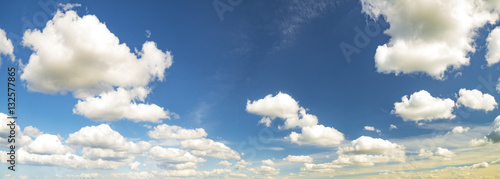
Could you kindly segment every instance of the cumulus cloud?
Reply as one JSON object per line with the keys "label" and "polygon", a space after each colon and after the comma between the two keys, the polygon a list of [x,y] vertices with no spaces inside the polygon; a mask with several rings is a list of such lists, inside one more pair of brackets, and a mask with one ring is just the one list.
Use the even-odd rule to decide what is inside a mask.
{"label": "cumulus cloud", "polygon": [[461,126],[457,126],[453,128],[451,132],[455,134],[464,133],[462,132],[466,132],[471,129],[469,128],[471,127],[465,127],[465,128]]}
{"label": "cumulus cloud", "polygon": [[313,162],[313,158],[309,156],[301,155],[296,156],[292,155],[289,155],[285,158],[282,159],[285,161],[299,163],[311,163]]}
{"label": "cumulus cloud", "polygon": [[[119,39],[94,15],[87,15],[80,17],[73,9],[63,12],[57,11],[52,19],[48,21],[43,30],[27,30],[23,36],[23,45],[30,48],[34,51],[24,69],[20,79],[26,80],[29,90],[50,94],[72,92],[75,97],[82,99],[75,108],[74,112],[96,120],[117,120],[123,118],[139,121],[159,122],[159,119],[167,118],[168,113],[156,105],[142,104],[135,104],[136,98],[142,101],[150,91],[144,89],[150,82],[155,80],[164,81],[164,71],[172,65],[172,57],[168,51],[164,52],[158,49],[155,42],[145,42],[142,46],[142,50],[132,53],[129,47],[124,43],[120,43]],[[124,97],[115,102],[111,101],[119,97]],[[107,113],[105,109],[112,111]],[[114,91],[115,86],[119,89]],[[138,89],[141,93],[137,94]],[[91,107],[95,105],[100,107]]]}
{"label": "cumulus cloud", "polygon": [[498,105],[495,99],[492,95],[485,93],[484,94],[480,91],[475,89],[471,90],[463,89],[463,88],[459,90],[459,97],[457,100],[457,104],[461,104],[467,107],[478,110],[491,111],[495,109]]}
{"label": "cumulus cloud", "polygon": [[181,149],[173,148],[165,148],[157,146],[154,147],[149,150],[149,155],[150,159],[157,161],[159,167],[170,169],[181,169],[194,168],[196,167],[196,163],[205,162],[206,160],[202,158],[194,156],[194,155],[187,151]]}
{"label": "cumulus cloud", "polygon": [[187,139],[195,139],[202,138],[207,136],[207,134],[203,128],[191,129],[185,129],[181,127],[173,125],[174,126],[170,126],[166,124],[162,124],[155,127],[154,126],[154,130],[148,132],[148,134],[151,138],[158,139],[182,139],[180,140]]}
{"label": "cumulus cloud", "polygon": [[340,165],[335,164],[331,163],[313,164],[311,163],[304,163],[304,167],[302,169],[301,167],[301,172],[308,172],[325,173],[332,173],[338,168],[342,168],[342,166]]}
{"label": "cumulus cloud", "polygon": [[[6,32],[2,29],[0,29],[0,55],[6,55],[10,56],[11,60],[14,60],[15,58],[14,53],[13,55],[14,47],[12,43],[11,40],[6,37]],[[0,65],[1,63],[1,57],[0,59]]]}
{"label": "cumulus cloud", "polygon": [[138,104],[134,101],[137,100],[144,102],[144,98],[150,93],[149,89],[140,87],[129,90],[119,88],[115,91],[104,92],[98,97],[87,97],[83,100],[79,100],[72,112],[79,114],[91,119],[98,121],[114,121],[126,118],[135,122],[140,122],[142,121],[159,123],[163,119],[170,119],[169,112],[154,104]]}
{"label": "cumulus cloud", "polygon": [[203,138],[201,139],[193,139],[185,140],[181,141],[181,147],[184,148],[190,149],[193,154],[197,156],[208,157],[212,157],[222,159],[232,159],[237,160],[241,159],[240,155],[235,151],[228,147],[224,144],[220,142],[216,142],[210,139]]}
{"label": "cumulus cloud", "polygon": [[463,66],[469,65],[469,54],[475,51],[473,44],[473,39],[476,35],[476,30],[488,23],[495,23],[498,18],[498,12],[493,10],[498,8],[491,3],[480,0],[466,1],[453,1],[439,0],[435,1],[421,0],[404,0],[400,1],[382,0],[361,0],[362,8],[362,12],[368,15],[375,20],[379,19],[387,21],[390,25],[389,29],[384,32],[391,37],[387,44],[382,45],[377,48],[375,56],[375,60],[377,71],[384,73],[396,73],[394,74],[421,72],[425,73],[437,79],[442,79],[446,70],[452,68],[457,69]]}
{"label": "cumulus cloud", "polygon": [[35,138],[43,134],[43,132],[42,132],[37,128],[32,126],[29,126],[25,127],[23,131],[25,135],[32,137],[36,137]]}
{"label": "cumulus cloud", "polygon": [[398,162],[402,162],[406,161],[405,147],[401,145],[385,140],[378,138],[374,138],[366,136],[362,136],[357,139],[352,141],[350,146],[344,147],[339,147],[339,150],[337,152],[339,155],[338,159],[334,160],[333,164],[339,165],[358,166],[371,166],[377,163]]}
{"label": "cumulus cloud", "polygon": [[372,126],[364,126],[364,130],[370,131],[374,131],[378,133],[379,134],[381,134],[381,131],[378,129],[376,129]]}
{"label": "cumulus cloud", "polygon": [[344,139],[344,134],[331,127],[326,127],[322,125],[316,125],[314,126],[310,126],[302,128],[302,133],[299,133],[293,132],[285,139],[289,139],[292,143],[295,143],[301,145],[305,144],[326,145],[335,145],[340,144]]}
{"label": "cumulus cloud", "polygon": [[259,177],[259,178],[263,177],[267,177],[266,178],[271,176],[278,175],[280,171],[280,169],[277,169],[270,166],[260,166],[262,167],[253,168],[249,168],[248,171],[253,172],[255,175],[255,177]]}
{"label": "cumulus cloud", "polygon": [[69,138],[65,141],[69,144],[76,146],[92,148],[106,149],[110,149],[114,151],[126,151],[132,153],[141,153],[147,150],[152,146],[148,142],[140,141],[136,143],[131,141],[129,141],[118,132],[112,129],[106,124],[102,124],[98,126],[87,126],[82,128],[78,131],[69,135]]}
{"label": "cumulus cloud", "polygon": [[68,146],[63,145],[61,141],[59,140],[58,136],[48,134],[44,134],[39,136],[32,142],[26,147],[27,151],[28,151],[35,154],[60,154],[71,153],[72,149]]}
{"label": "cumulus cloud", "polygon": [[272,160],[268,159],[266,160],[262,160],[262,164],[265,165],[270,166],[274,166],[275,164]]}
{"label": "cumulus cloud", "polygon": [[417,122],[421,120],[430,121],[436,119],[452,119],[456,117],[452,113],[455,105],[454,101],[448,98],[444,99],[439,98],[431,96],[426,90],[422,90],[412,94],[409,99],[407,95],[403,96],[401,102],[394,103],[394,110],[391,111],[392,114],[395,114],[403,118],[404,121],[413,121]]}
{"label": "cumulus cloud", "polygon": [[434,152],[422,148],[419,150],[419,154],[418,156],[427,158],[436,159],[451,160],[451,158],[455,156],[454,152],[451,151],[445,148],[438,147]]}
{"label": "cumulus cloud", "polygon": [[299,106],[298,102],[289,95],[284,93],[279,92],[276,96],[268,95],[262,99],[254,101],[248,100],[246,108],[247,112],[263,116],[259,123],[262,123],[269,127],[272,120],[277,117],[285,119],[284,126],[278,127],[281,129],[290,129],[298,127],[301,128],[302,133],[293,132],[288,136],[284,138],[300,145],[304,144],[323,145],[334,145],[339,143],[344,140],[344,135],[333,127],[326,127],[322,125],[318,125],[318,118],[314,115],[308,114],[306,108]]}
{"label": "cumulus cloud", "polygon": [[490,66],[499,62],[500,60],[500,27],[496,27],[495,29],[491,31],[486,40],[487,42],[487,52],[485,57],[489,66]]}
{"label": "cumulus cloud", "polygon": [[139,167],[141,163],[137,161],[133,162],[128,164],[130,165],[128,165],[131,170],[138,170]]}

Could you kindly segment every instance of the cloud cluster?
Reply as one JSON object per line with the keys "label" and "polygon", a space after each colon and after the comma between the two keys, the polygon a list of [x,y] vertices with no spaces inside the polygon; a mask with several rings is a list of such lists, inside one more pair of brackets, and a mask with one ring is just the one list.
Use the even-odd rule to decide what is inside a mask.
{"label": "cloud cluster", "polygon": [[361,166],[371,166],[377,163],[398,162],[402,162],[406,161],[405,147],[401,145],[385,140],[378,138],[374,138],[366,136],[362,136],[357,139],[351,142],[351,146],[343,147],[339,147],[339,150],[337,152],[339,155],[338,159],[334,160],[333,163],[338,165]]}
{"label": "cloud cluster", "polygon": [[191,129],[185,129],[181,127],[173,125],[174,126],[170,126],[166,124],[162,124],[155,127],[154,126],[154,130],[148,132],[149,137],[156,139],[165,139],[163,140],[170,139],[195,139],[202,138],[207,136],[207,134],[203,128]]}
{"label": "cloud cluster", "polygon": [[418,156],[427,158],[436,159],[451,160],[451,158],[455,156],[455,153],[445,148],[438,147],[434,152],[427,150],[423,148],[420,149],[419,152]]}
{"label": "cloud cluster", "polygon": [[467,107],[478,110],[491,111],[495,109],[498,105],[495,99],[492,95],[488,94],[484,94],[480,91],[475,89],[471,90],[463,89],[463,88],[459,90],[459,97],[457,100],[457,104],[461,104]]}
{"label": "cloud cluster", "polygon": [[261,99],[253,101],[247,100],[246,110],[250,113],[264,116],[258,123],[262,123],[269,127],[273,119],[277,118],[281,118],[285,120],[284,125],[279,127],[281,129],[290,129],[298,127],[301,128],[301,133],[293,132],[288,136],[284,138],[287,139],[294,143],[301,145],[305,144],[322,145],[333,145],[340,144],[344,139],[344,134],[332,127],[327,127],[323,125],[318,125],[318,118],[314,115],[307,113],[306,109],[300,106],[297,101],[287,94],[280,92],[274,96],[268,95]]}
{"label": "cloud cluster", "polygon": [[456,103],[451,99],[447,98],[443,99],[436,97],[431,96],[430,93],[424,90],[422,90],[412,94],[409,99],[407,95],[402,97],[402,101],[394,103],[394,109],[390,112],[401,117],[405,121],[413,121],[417,122],[421,120],[428,121],[439,119],[452,119],[456,117],[452,113]]}
{"label": "cloud cluster", "polygon": [[[164,71],[172,65],[172,57],[168,51],[164,52],[158,49],[155,42],[145,42],[142,46],[142,50],[132,53],[129,47],[124,43],[120,43],[119,39],[94,15],[87,15],[80,17],[74,10],[62,11],[57,11],[52,19],[48,21],[43,30],[28,30],[24,33],[22,44],[34,51],[24,69],[20,79],[26,80],[29,90],[50,94],[72,92],[74,96],[81,99],[75,107],[74,112],[95,120],[107,120],[111,121],[125,118],[136,122],[140,121],[159,122],[163,119],[167,119],[169,113],[159,106],[146,104],[136,104],[136,98],[144,103],[144,99],[150,91],[144,88],[153,80],[164,81]],[[113,89],[118,86],[118,90]]]}
{"label": "cloud cluster", "polygon": [[[469,54],[475,51],[473,44],[477,29],[488,23],[494,24],[498,18],[498,1],[491,1],[475,0],[469,1],[454,1],[438,0],[434,1],[422,0],[415,1],[411,0],[392,1],[390,0],[361,0],[362,8],[362,12],[368,15],[375,20],[379,19],[387,21],[391,26],[384,32],[392,38],[387,43],[376,48],[375,60],[377,71],[384,73],[396,73],[394,74],[421,72],[425,73],[437,79],[442,79],[446,70],[450,68],[456,69],[465,66],[469,65]],[[490,54],[490,58],[496,58],[495,54]],[[487,62],[494,62],[494,59]]]}
{"label": "cloud cluster", "polygon": [[292,155],[288,155],[287,157],[283,159],[285,161],[299,163],[311,163],[313,162],[313,158],[309,156],[301,155],[296,156]]}

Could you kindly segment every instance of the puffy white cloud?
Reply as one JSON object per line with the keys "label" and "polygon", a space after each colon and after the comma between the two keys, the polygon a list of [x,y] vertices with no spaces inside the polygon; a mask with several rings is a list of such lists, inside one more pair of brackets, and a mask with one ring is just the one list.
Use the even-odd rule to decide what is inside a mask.
{"label": "puffy white cloud", "polygon": [[191,129],[185,129],[181,127],[173,125],[174,126],[170,126],[166,124],[162,124],[155,127],[154,126],[154,130],[148,132],[148,134],[151,138],[158,139],[195,139],[202,138],[207,136],[207,134],[203,128]]}
{"label": "puffy white cloud", "polygon": [[61,141],[59,140],[58,136],[48,134],[44,134],[39,136],[32,142],[26,147],[27,151],[28,151],[35,154],[60,154],[71,153],[72,149],[68,146],[63,145]]}
{"label": "puffy white cloud", "polygon": [[412,94],[409,99],[407,95],[403,96],[401,102],[394,103],[394,110],[391,111],[391,113],[396,114],[401,117],[402,117],[404,121],[413,121],[417,122],[421,120],[430,121],[436,119],[451,119],[456,117],[452,114],[455,104],[453,100],[447,98],[443,99],[436,97],[432,97],[426,90],[422,90]]}
{"label": "puffy white cloud", "polygon": [[32,126],[28,126],[24,128],[23,133],[28,136],[32,137],[36,137],[35,138],[43,134],[43,132],[42,132],[37,128]]}
{"label": "puffy white cloud", "polygon": [[221,161],[217,164],[220,165],[228,167],[232,165],[233,164],[225,160],[223,161]]}
{"label": "puffy white cloud", "polygon": [[266,160],[262,160],[262,164],[265,165],[270,166],[274,166],[275,164],[272,160],[268,159]]}
{"label": "puffy white cloud", "polygon": [[190,149],[192,154],[197,155],[195,156],[211,157],[223,159],[233,159],[237,160],[241,159],[240,155],[235,151],[228,147],[224,144],[220,142],[216,142],[210,139],[203,138],[201,139],[193,139],[185,140],[181,141],[181,147]]}
{"label": "puffy white cloud", "polygon": [[83,147],[81,151],[85,156],[92,160],[96,160],[101,159],[105,160],[118,161],[124,161],[133,160],[135,156],[129,154],[131,153],[124,151],[110,149],[94,148],[87,147]]}
{"label": "puffy white cloud", "polygon": [[427,158],[436,159],[451,160],[451,158],[455,156],[454,152],[451,151],[445,148],[438,147],[434,152],[422,148],[419,150],[419,154],[418,156]]}
{"label": "puffy white cloud", "polygon": [[287,157],[283,159],[284,161],[300,163],[311,163],[313,162],[313,158],[309,156],[301,155],[296,156],[292,155],[288,155]]}
{"label": "puffy white cloud", "polygon": [[[11,40],[6,37],[6,32],[2,29],[0,29],[0,55],[9,55],[12,61],[13,60],[15,59],[15,56],[13,55],[14,47],[11,41]],[[0,65],[1,63],[1,57],[0,59]]]}
{"label": "puffy white cloud", "polygon": [[[11,134],[10,135],[11,130],[9,124],[14,121],[8,118],[9,116],[3,113],[0,113],[0,147],[4,147],[7,148],[11,145],[8,143],[8,139]],[[31,137],[27,136],[22,133],[20,129],[21,129],[16,122],[15,130],[15,137],[16,147],[21,147],[30,144],[32,141]]]}
{"label": "puffy white cloud", "polygon": [[[74,133],[70,134],[66,142],[71,145],[84,147],[104,149],[111,149],[114,151],[125,151],[131,153],[141,153],[147,150],[152,146],[148,142],[140,141],[136,143],[129,141],[118,132],[112,129],[106,124],[102,124],[98,126],[87,126],[82,128],[78,131]],[[99,151],[99,153],[106,152],[108,151]],[[91,153],[97,153],[95,151]]]}
{"label": "puffy white cloud", "polygon": [[465,127],[465,128],[461,126],[457,126],[453,128],[451,132],[455,134],[464,133],[462,132],[466,132],[471,129],[469,128],[471,127]]}
{"label": "puffy white cloud", "polygon": [[463,89],[463,88],[459,90],[459,97],[457,100],[457,104],[463,104],[463,105],[473,109],[480,110],[491,111],[495,109],[498,105],[495,99],[492,95],[486,93],[484,94],[480,91],[475,89],[471,90]]}
{"label": "puffy white cloud", "polygon": [[133,162],[128,164],[130,165],[127,166],[129,166],[131,170],[138,170],[139,167],[141,163],[137,161]]}
{"label": "puffy white cloud", "polygon": [[489,164],[486,162],[480,162],[482,163],[477,163],[472,165],[471,168],[485,168],[489,167]]}
{"label": "puffy white cloud", "polygon": [[[172,65],[172,57],[168,51],[164,52],[158,49],[155,42],[145,42],[142,46],[142,50],[132,53],[129,47],[123,43],[94,15],[87,15],[80,17],[73,9],[63,12],[57,11],[52,20],[48,21],[44,29],[27,30],[23,36],[23,45],[31,48],[34,52],[22,71],[21,78],[26,81],[29,90],[46,93],[61,93],[72,92],[75,97],[82,99],[75,107],[74,113],[83,115],[95,120],[116,120],[126,118],[135,121],[142,121],[159,122],[163,119],[168,118],[168,112],[153,104],[136,104],[135,100],[143,101],[150,91],[144,88],[153,80],[164,81],[164,71]],[[115,92],[114,87],[119,87]]]}
{"label": "puffy white cloud", "polygon": [[60,3],[57,5],[60,7],[65,11],[71,10],[72,9],[76,7],[81,7],[81,4],[75,3],[74,4],[68,3],[64,4]]}
{"label": "puffy white cloud", "polygon": [[290,140],[292,143],[296,143],[300,145],[306,144],[325,145],[333,145],[340,144],[344,139],[344,134],[331,127],[326,127],[322,125],[314,125],[316,126],[311,126],[303,127],[301,131],[303,132],[301,133],[292,132],[289,136],[285,137],[285,138]]}
{"label": "puffy white cloud", "polygon": [[500,60],[500,27],[496,27],[495,29],[491,31],[486,40],[487,42],[487,52],[485,57],[489,66],[490,66],[499,62]]}
{"label": "puffy white cloud", "polygon": [[376,129],[372,126],[364,126],[364,130],[370,131],[374,131],[380,134],[381,134],[381,131],[378,129]]}
{"label": "puffy white cloud", "polygon": [[473,39],[476,34],[475,30],[483,26],[487,23],[494,23],[498,18],[498,11],[493,11],[493,6],[481,0],[477,0],[467,1],[463,0],[457,1],[437,0],[433,1],[427,0],[403,0],[399,1],[385,0],[361,0],[362,8],[362,12],[368,14],[372,19],[377,20],[380,16],[390,24],[390,28],[384,32],[392,37],[387,44],[382,45],[377,48],[375,56],[375,60],[377,71],[385,73],[396,73],[394,74],[421,72],[425,73],[437,79],[442,79],[446,70],[450,68],[456,69],[469,64],[469,53],[475,51],[473,44]]}
{"label": "puffy white cloud", "polygon": [[299,105],[298,102],[293,99],[290,95],[283,93],[279,92],[276,96],[268,95],[265,98],[254,101],[247,100],[246,110],[247,112],[263,116],[268,116],[273,119],[279,117],[284,119],[291,118],[298,118]]}
{"label": "puffy white cloud", "polygon": [[111,86],[131,87],[136,86],[144,86],[156,78],[164,80],[164,70],[172,65],[172,58],[169,51],[164,53],[159,50],[154,42],[147,42],[143,44],[142,51],[134,55],[125,43],[120,44],[119,40],[95,15],[86,15],[80,18],[74,10],[64,12],[58,11],[42,31],[38,30],[27,30],[23,37],[23,45],[30,47],[34,52],[20,77],[28,82],[28,88],[32,90],[47,93],[52,93],[85,89],[105,89]]}
{"label": "puffy white cloud", "polygon": [[378,138],[374,138],[366,136],[362,136],[357,139],[351,142],[351,146],[343,147],[339,147],[339,150],[337,152],[339,155],[338,159],[334,160],[333,164],[341,165],[370,166],[374,165],[376,163],[399,162],[404,162],[406,159],[405,150],[404,152],[405,147],[401,145],[393,143],[389,141]]}
{"label": "puffy white cloud", "polygon": [[196,167],[196,163],[205,162],[206,160],[202,158],[194,156],[194,155],[187,151],[181,149],[173,148],[165,148],[157,146],[154,147],[149,150],[149,158],[158,162],[158,166],[163,168],[172,169],[181,169],[194,168]]}
{"label": "puffy white cloud", "polygon": [[235,170],[236,168],[237,170],[247,168],[245,167],[253,164],[250,162],[248,162],[244,160],[241,160],[237,162],[235,166]]}
{"label": "puffy white cloud", "polygon": [[79,114],[94,120],[99,121],[103,120],[108,121],[114,121],[126,118],[135,122],[147,121],[148,122],[161,122],[161,119],[169,119],[169,112],[164,110],[165,109],[154,104],[137,104],[134,100],[139,100],[143,102],[145,97],[150,93],[150,90],[142,87],[138,87],[130,90],[119,88],[115,91],[104,92],[98,97],[87,97],[83,100],[79,100],[72,112]]}

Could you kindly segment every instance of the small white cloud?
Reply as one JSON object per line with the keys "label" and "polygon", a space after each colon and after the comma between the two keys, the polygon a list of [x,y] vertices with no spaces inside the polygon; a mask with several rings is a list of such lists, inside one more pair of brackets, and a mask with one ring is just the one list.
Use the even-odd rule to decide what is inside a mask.
{"label": "small white cloud", "polygon": [[335,145],[340,144],[344,139],[344,134],[331,127],[326,127],[322,125],[316,125],[314,126],[308,126],[301,129],[302,133],[299,133],[293,132],[288,136],[284,138],[287,139],[294,143],[301,145],[305,144],[322,145]]}
{"label": "small white cloud", "polygon": [[459,97],[457,100],[457,104],[461,104],[467,107],[478,110],[491,111],[495,109],[498,105],[494,97],[489,94],[485,93],[484,94],[480,91],[475,89],[471,90],[464,89],[460,89],[459,92]]}
{"label": "small white cloud", "polygon": [[42,132],[37,128],[32,126],[29,126],[25,127],[23,132],[24,132],[25,135],[36,138],[37,137],[43,134],[43,132]]}
{"label": "small white cloud", "polygon": [[128,165],[131,170],[138,170],[139,167],[141,163],[137,161],[133,162]]}
{"label": "small white cloud", "polygon": [[207,139],[204,138],[200,139],[193,139],[185,140],[181,141],[181,147],[190,149],[193,154],[197,156],[210,157],[212,157],[222,159],[232,159],[237,160],[241,159],[240,155],[235,151],[228,147],[224,144],[220,142],[216,142],[210,139]]}
{"label": "small white cloud", "polygon": [[299,163],[311,163],[313,162],[313,158],[309,156],[303,155],[293,156],[295,155],[288,155],[287,157],[283,159],[285,161]]}
{"label": "small white cloud", "polygon": [[151,37],[151,31],[150,30],[146,30],[145,33],[146,37],[149,38]]}
{"label": "small white cloud", "polygon": [[364,126],[364,130],[370,131],[374,131],[378,133],[379,134],[381,134],[381,131],[378,129],[376,129],[372,126]]}
{"label": "small white cloud", "polygon": [[60,3],[58,5],[60,8],[61,6],[63,10],[66,11],[73,9],[75,7],[81,7],[81,4],[73,3],[75,4],[68,3],[64,4]]}
{"label": "small white cloud", "polygon": [[452,133],[457,134],[461,133],[466,132],[471,129],[469,128],[471,127],[465,127],[465,128],[461,126],[457,126],[452,129]]}
{"label": "small white cloud", "polygon": [[395,129],[397,129],[397,126],[392,124],[390,124],[390,129],[389,127],[390,130]]}
{"label": "small white cloud", "polygon": [[472,165],[471,168],[485,168],[489,167],[489,164],[486,162],[480,162],[482,163],[477,163]]}
{"label": "small white cloud", "polygon": [[453,100],[447,98],[443,99],[431,96],[427,91],[423,90],[412,94],[409,99],[407,95],[403,96],[401,102],[394,103],[394,109],[390,112],[403,118],[403,121],[413,121],[417,122],[422,120],[427,121],[438,119],[452,119],[456,116],[452,114],[455,104]]}
{"label": "small white cloud", "polygon": [[275,164],[272,160],[268,159],[266,160],[262,160],[262,164],[265,165],[270,166],[274,166]]}
{"label": "small white cloud", "polygon": [[155,127],[154,126],[154,130],[148,132],[148,134],[151,138],[158,139],[195,139],[202,138],[207,136],[207,134],[203,128],[191,129],[185,129],[181,127],[173,125],[174,126],[170,126],[166,124],[162,124]]}

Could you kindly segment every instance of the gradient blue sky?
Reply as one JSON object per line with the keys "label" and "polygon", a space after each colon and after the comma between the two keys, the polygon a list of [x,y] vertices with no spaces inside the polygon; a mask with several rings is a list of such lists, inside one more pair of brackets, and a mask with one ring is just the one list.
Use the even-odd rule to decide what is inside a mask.
{"label": "gradient blue sky", "polygon": [[[145,99],[144,104],[154,104],[176,114],[160,123],[131,121],[124,118],[120,120],[97,120],[75,113],[74,109],[79,100],[71,92],[50,94],[29,89],[29,83],[18,76],[17,87],[17,123],[23,129],[29,125],[46,134],[59,135],[62,144],[74,149],[73,154],[85,157],[80,146],[70,144],[68,136],[87,126],[107,125],[131,142],[145,141],[162,148],[178,148],[190,152],[187,148],[178,146],[181,140],[170,141],[150,137],[147,132],[162,124],[190,129],[201,128],[208,134],[205,138],[222,143],[242,156],[239,160],[202,156],[206,161],[197,163],[195,168],[181,169],[199,172],[187,177],[239,177],[231,174],[242,174],[248,177],[302,178],[341,177],[383,177],[389,174],[404,177],[434,173],[445,176],[457,170],[468,170],[469,177],[480,173],[498,177],[498,144],[495,138],[487,138],[491,143],[472,147],[468,142],[496,132],[494,120],[499,114],[495,101],[494,110],[473,109],[457,102],[460,89],[477,90],[496,98],[499,65],[489,65],[485,58],[488,47],[487,38],[496,26],[496,20],[469,28],[465,36],[476,51],[463,50],[470,64],[453,69],[449,65],[439,78],[422,70],[401,74],[378,72],[375,57],[378,47],[388,43],[400,33],[386,34],[382,31],[397,25],[387,23],[382,16],[396,17],[384,13],[376,22],[362,8],[362,2],[377,4],[368,0],[361,1],[285,1],[244,0],[223,14],[224,19],[220,19],[212,1],[73,1],[60,3],[76,3],[82,6],[72,8],[80,16],[93,15],[133,53],[135,48],[140,50],[146,41],[154,41],[161,52],[170,51],[174,63],[164,71],[164,81],[153,81],[146,85],[151,91]],[[253,102],[269,95],[275,96],[281,93],[289,96],[318,119],[318,124],[333,128],[342,133],[345,139],[336,144],[328,145],[313,143],[300,145],[285,138],[292,132],[300,133],[303,126],[290,129],[277,129],[286,121],[278,116],[269,127],[258,123],[264,115],[249,111],[247,101]],[[15,66],[20,70],[29,63],[34,50],[22,44],[22,37],[27,29],[44,29],[47,21],[53,18],[58,8],[64,14],[62,7],[53,6],[54,1],[37,1],[16,1],[0,2],[0,27],[12,41],[16,62],[11,61],[7,54],[2,54],[1,69],[5,74],[8,67]],[[151,156],[149,149],[127,161],[120,161],[117,169],[87,169],[20,161],[14,173],[6,169],[8,165],[3,159],[0,171],[2,175],[18,178],[84,177],[107,178],[114,174],[120,174],[119,178],[143,175],[151,178],[174,177],[174,169],[162,167]],[[392,160],[365,165],[335,163],[341,148],[352,146],[363,135],[374,141],[378,138],[392,144],[404,146],[403,161]],[[423,89],[436,98],[451,99],[455,103],[452,119],[406,120],[395,109],[395,103]],[[355,29],[365,30],[368,23],[382,29],[369,38],[367,45],[346,59],[341,49],[342,42],[355,46],[358,33]],[[282,160],[290,155],[313,157],[313,162],[295,163]],[[307,170],[306,163],[313,165],[333,163],[337,167],[326,167],[328,171]],[[451,130],[457,126],[470,127],[468,131],[454,134]],[[242,160],[253,163],[242,169],[237,169],[236,164]],[[221,176],[203,173],[221,169]],[[482,168],[471,165],[486,162],[491,166]],[[445,149],[454,155],[439,154],[438,148]],[[133,162],[141,163],[137,170],[128,167]],[[6,75],[1,75],[0,84],[7,84]],[[231,166],[222,166],[217,163],[228,160]],[[431,150],[431,156],[423,154],[420,149]],[[279,173],[268,173],[260,171],[269,168]],[[371,126],[380,132],[367,130],[364,126]],[[387,155],[371,151],[365,155]],[[275,165],[262,164],[269,158]],[[6,94],[6,88],[0,88],[0,94]],[[43,3],[51,4],[47,12]],[[0,112],[8,114],[5,106]],[[392,123],[398,129],[389,129]],[[426,33],[425,29],[414,38]],[[263,133],[272,135],[262,138]],[[481,157],[486,152],[489,157]],[[119,86],[113,85],[115,91]]]}

